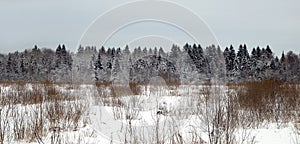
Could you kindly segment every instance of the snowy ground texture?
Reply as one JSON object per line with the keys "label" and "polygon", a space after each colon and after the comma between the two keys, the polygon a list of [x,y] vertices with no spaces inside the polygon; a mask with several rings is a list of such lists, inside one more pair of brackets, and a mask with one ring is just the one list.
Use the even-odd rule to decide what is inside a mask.
{"label": "snowy ground texture", "polygon": [[[213,143],[223,143],[227,142],[231,143],[284,144],[293,144],[300,143],[300,124],[295,119],[288,122],[273,122],[267,121],[255,122],[247,121],[248,114],[239,109],[230,110],[232,105],[229,101],[236,93],[225,86],[190,85],[174,86],[169,87],[165,86],[141,86],[138,95],[126,91],[126,87],[122,90],[121,95],[114,92],[114,88],[105,86],[97,87],[95,85],[49,84],[32,84],[4,83],[0,86],[0,143],[100,143],[104,144],[113,143]],[[234,119],[230,112],[235,112],[240,119]]]}

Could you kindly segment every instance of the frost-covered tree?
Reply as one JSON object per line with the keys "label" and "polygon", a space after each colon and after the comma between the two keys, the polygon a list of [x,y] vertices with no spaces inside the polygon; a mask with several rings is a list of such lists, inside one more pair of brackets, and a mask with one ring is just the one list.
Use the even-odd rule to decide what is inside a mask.
{"label": "frost-covered tree", "polygon": [[152,48],[150,48],[148,52],[148,55],[154,55]]}
{"label": "frost-covered tree", "polygon": [[[90,83],[95,81],[94,63],[93,62],[95,61],[95,57],[93,60],[93,56],[98,54],[97,53],[96,47],[85,46],[87,47],[80,46],[78,49],[77,53],[72,56],[73,61],[72,68],[72,80],[75,82],[79,82]],[[101,53],[104,51],[105,54],[105,50],[103,46],[99,51]]]}
{"label": "frost-covered tree", "polygon": [[122,78],[121,74],[120,76],[121,72],[121,69],[119,61],[119,58],[115,58],[113,64],[111,75],[111,81],[113,82],[117,82],[117,83],[121,82]]}
{"label": "frost-covered tree", "polygon": [[182,51],[179,61],[180,68],[179,66],[178,70],[179,68],[179,72],[181,83],[202,83],[205,81],[207,81],[207,78],[206,73],[202,74],[200,74],[198,69],[195,63],[194,64],[194,59],[195,57],[193,55],[191,45],[190,45],[187,43],[186,43],[183,48],[183,53]]}
{"label": "frost-covered tree", "polygon": [[[178,81],[180,75],[180,81],[184,83],[203,83],[225,78],[225,69],[228,82],[255,81],[271,78],[275,78],[284,81],[300,81],[300,64],[299,55],[290,52],[286,54],[282,53],[281,58],[275,57],[270,46],[253,48],[250,56],[245,44],[240,46],[236,54],[232,45],[221,52],[220,48],[213,45],[208,47],[204,50],[199,44],[185,44],[182,51],[179,46],[173,45],[170,53],[166,53],[162,48],[147,49],[147,48],[142,49],[138,46],[131,54],[128,44],[123,50],[120,48],[107,48],[101,47],[97,53],[97,47],[91,46],[79,46],[77,53],[73,54],[68,51],[64,45],[59,45],[55,50],[44,48],[39,48],[36,44],[33,48],[24,51],[0,55],[0,80],[23,81],[41,81],[68,82],[72,80],[75,82],[92,82],[96,81],[107,82],[117,78],[122,81],[141,82],[146,82],[154,76],[161,76],[167,81],[171,82]],[[119,66],[119,70],[115,69]]]}
{"label": "frost-covered tree", "polygon": [[232,82],[233,82],[237,81],[237,77],[239,73],[239,71],[237,63],[236,54],[233,46],[231,44],[230,47],[226,47],[223,53],[224,59],[225,59],[226,71],[227,81]]}
{"label": "frost-covered tree", "polygon": [[194,63],[198,69],[198,70],[200,73],[204,73],[207,72],[207,64],[205,59],[204,52],[201,46],[199,44],[198,47],[195,43],[192,48],[192,53],[190,55],[192,58],[194,62]]}
{"label": "frost-covered tree", "polygon": [[211,82],[215,83],[216,82],[223,82],[225,81],[225,77],[226,67],[225,60],[223,56],[223,54],[219,47],[217,47],[214,45],[213,45],[206,48],[206,56],[208,64],[208,73],[207,73],[209,78]]}
{"label": "frost-covered tree", "polygon": [[160,47],[159,50],[158,55],[164,58],[166,58],[167,55],[164,51],[162,47]]}
{"label": "frost-covered tree", "polygon": [[171,51],[169,55],[169,59],[173,62],[176,63],[176,62],[180,56],[181,55],[181,51],[179,46],[173,44],[171,48]]}
{"label": "frost-covered tree", "polygon": [[299,58],[298,55],[295,54],[291,51],[289,51],[286,55],[286,72],[285,72],[287,76],[287,81],[291,81],[294,82],[299,81],[300,64]]}
{"label": "frost-covered tree", "polygon": [[129,47],[130,46],[126,45],[123,51],[123,54],[127,57],[131,54],[130,51]]}
{"label": "frost-covered tree", "polygon": [[95,77],[96,81],[100,81],[102,79],[100,78],[104,76],[101,72],[104,70],[102,62],[101,55],[100,51],[99,50],[98,56],[94,64]]}
{"label": "frost-covered tree", "polygon": [[6,65],[6,74],[7,80],[15,80],[15,77],[17,64],[15,60],[14,54],[8,54],[8,59]]}
{"label": "frost-covered tree", "polygon": [[55,67],[53,71],[51,72],[52,74],[52,81],[63,82],[68,82],[72,81],[72,65],[73,61],[71,56],[69,52],[66,51],[65,45],[59,45],[56,50],[55,55]]}
{"label": "frost-covered tree", "polygon": [[247,80],[248,77],[250,72],[250,66],[249,64],[250,56],[247,49],[246,45],[244,44],[245,45],[240,45],[238,50],[236,60],[237,58],[237,64],[239,72],[238,78],[243,81],[243,80]]}
{"label": "frost-covered tree", "polygon": [[0,80],[5,80],[5,73],[6,75],[5,66],[6,62],[5,59],[5,55],[1,54],[0,55]]}
{"label": "frost-covered tree", "polygon": [[142,52],[141,47],[137,47],[139,48],[135,48],[132,54],[132,58],[136,60],[142,57]]}
{"label": "frost-covered tree", "polygon": [[147,56],[148,55],[148,51],[146,47],[145,46],[142,52],[142,56]]}
{"label": "frost-covered tree", "polygon": [[156,46],[153,51],[153,55],[158,55],[158,51]]}

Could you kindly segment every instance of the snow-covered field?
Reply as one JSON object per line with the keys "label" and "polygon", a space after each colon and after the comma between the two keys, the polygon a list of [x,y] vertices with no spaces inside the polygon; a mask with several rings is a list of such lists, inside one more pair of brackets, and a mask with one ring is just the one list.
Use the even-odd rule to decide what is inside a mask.
{"label": "snow-covered field", "polygon": [[[126,91],[122,95],[113,93],[114,88],[103,86],[99,88],[94,85],[50,84],[22,84],[6,83],[0,85],[0,143],[110,143],[216,143],[238,143],[279,144],[300,143],[300,124],[293,119],[288,122],[272,122],[268,121],[254,122],[250,121],[250,115],[237,108],[231,111],[232,105],[229,101],[236,93],[225,86],[190,85],[172,86],[141,86],[139,95],[127,95]],[[232,115],[237,114],[238,119]]]}

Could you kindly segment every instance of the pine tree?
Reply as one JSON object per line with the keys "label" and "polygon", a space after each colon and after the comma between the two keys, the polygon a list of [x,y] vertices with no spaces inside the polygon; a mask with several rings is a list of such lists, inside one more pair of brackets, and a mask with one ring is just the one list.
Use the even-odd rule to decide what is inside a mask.
{"label": "pine tree", "polygon": [[206,67],[206,65],[204,59],[204,53],[202,48],[199,44],[198,46],[194,44],[192,48],[191,54],[192,60],[193,58],[194,63],[199,71],[201,73],[205,73]]}
{"label": "pine tree", "polygon": [[232,45],[230,47],[229,59],[230,65],[230,69],[231,71],[234,70],[236,63],[235,62],[236,58],[236,54],[234,49]]}
{"label": "pine tree", "polygon": [[100,50],[99,49],[99,53],[102,55],[105,55],[106,53],[105,48],[102,46]]}
{"label": "pine tree", "polygon": [[267,45],[266,49],[266,53],[265,51],[267,59],[269,60],[273,59],[273,53],[269,45]]}
{"label": "pine tree", "polygon": [[52,75],[52,81],[63,82],[70,82],[72,79],[72,66],[73,60],[71,56],[67,51],[65,45],[63,44],[62,46],[60,45],[57,47],[55,55],[55,69],[51,71]]}
{"label": "pine tree", "polygon": [[5,68],[5,62],[4,58],[5,60],[5,55],[1,54],[0,55],[0,80],[3,80],[1,81],[6,80],[5,77],[6,73]]}
{"label": "pine tree", "polygon": [[82,55],[84,52],[84,47],[83,47],[80,45],[77,51],[78,56],[79,55]]}
{"label": "pine tree", "polygon": [[13,74],[13,70],[14,72],[13,67],[14,67],[13,64],[13,59],[11,54],[9,54],[8,57],[6,65],[6,74],[7,80],[12,80]]}
{"label": "pine tree", "polygon": [[120,82],[121,80],[121,76],[119,75],[121,71],[120,64],[119,63],[119,59],[117,58],[115,58],[113,63],[112,72],[112,76],[111,81],[114,82]]}
{"label": "pine tree", "polygon": [[249,63],[250,57],[246,46],[244,43],[244,46],[242,45],[239,46],[239,49],[237,53],[237,59],[238,69],[240,73],[239,76],[241,80],[246,80],[248,78],[250,71],[250,67]]}
{"label": "pine tree", "polygon": [[180,48],[178,46],[174,45],[172,45],[171,50],[169,57],[174,63],[179,57],[180,55]]}
{"label": "pine tree", "polygon": [[129,56],[130,54],[129,46],[127,45],[126,45],[124,50],[123,51],[124,55]]}
{"label": "pine tree", "polygon": [[223,55],[225,59],[226,66],[226,70],[228,73],[231,69],[230,56],[230,52],[228,47],[226,47],[223,53]]}
{"label": "pine tree", "polygon": [[165,58],[166,57],[166,53],[164,51],[162,47],[160,47],[159,50],[158,55],[161,57]]}
{"label": "pine tree", "polygon": [[223,54],[219,46],[217,47],[214,45],[212,45],[206,48],[206,56],[208,64],[208,72],[207,72],[209,80],[213,83],[218,82],[224,82],[226,67],[224,60]]}
{"label": "pine tree", "polygon": [[94,65],[95,77],[96,81],[99,81],[101,76],[100,73],[102,72],[99,72],[103,70],[103,66],[101,60],[102,62],[101,57],[101,52],[99,51],[97,58],[97,59]]}
{"label": "pine tree", "polygon": [[153,51],[153,53],[156,57],[158,54],[158,52],[156,46]]}
{"label": "pine tree", "polygon": [[153,55],[154,54],[152,48],[150,48],[148,54],[149,55]]}
{"label": "pine tree", "polygon": [[298,55],[295,54],[291,51],[289,51],[286,55],[286,69],[287,79],[288,77],[287,81],[291,81],[293,82],[298,81],[300,76],[298,75],[300,70],[300,61]]}
{"label": "pine tree", "polygon": [[148,51],[146,47],[145,47],[142,52],[142,56],[147,56],[148,55]]}

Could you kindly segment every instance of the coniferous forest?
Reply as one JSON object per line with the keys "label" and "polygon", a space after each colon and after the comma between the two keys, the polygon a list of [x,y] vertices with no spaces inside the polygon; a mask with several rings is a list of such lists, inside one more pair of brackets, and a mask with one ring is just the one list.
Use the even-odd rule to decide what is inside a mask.
{"label": "coniferous forest", "polygon": [[[272,142],[274,137],[280,136],[284,143],[299,143],[300,137],[299,90],[300,72],[300,56],[292,52],[282,53],[281,57],[277,57],[270,46],[254,48],[250,50],[245,43],[236,47],[231,46],[223,48],[215,45],[204,47],[198,44],[186,44],[182,46],[173,45],[168,52],[162,48],[131,48],[127,45],[123,48],[118,48],[87,46],[79,46],[77,52],[72,52],[64,45],[58,45],[56,49],[42,48],[37,46],[23,51],[0,55],[0,143],[10,143],[22,141],[29,143],[107,143],[111,143],[116,140],[122,143],[177,143],[254,143],[259,142],[264,143],[263,138],[273,136],[266,143]],[[121,127],[112,127],[117,124]]]}
{"label": "coniferous forest", "polygon": [[59,45],[55,50],[47,48],[40,48],[36,45],[31,49],[27,49],[21,52],[17,52],[5,54],[0,54],[0,80],[3,81],[48,82],[99,82],[108,83],[113,81],[123,83],[127,82],[146,83],[150,81],[152,77],[159,76],[169,83],[198,84],[209,83],[218,80],[230,83],[234,83],[252,81],[259,81],[269,79],[275,79],[284,82],[300,82],[300,56],[290,51],[286,53],[283,52],[280,57],[276,56],[272,51],[270,46],[263,47],[249,48],[244,44],[237,47],[230,46],[223,48],[213,45],[204,48],[200,45],[192,44],[186,44],[182,46],[173,45],[170,52],[165,52],[164,48],[145,48],[137,47],[131,52],[129,46],[122,48],[113,48],[105,47],[97,48],[93,46],[80,46],[76,53],[70,52],[65,45]]}

